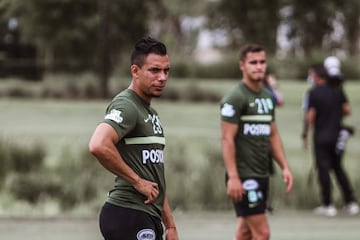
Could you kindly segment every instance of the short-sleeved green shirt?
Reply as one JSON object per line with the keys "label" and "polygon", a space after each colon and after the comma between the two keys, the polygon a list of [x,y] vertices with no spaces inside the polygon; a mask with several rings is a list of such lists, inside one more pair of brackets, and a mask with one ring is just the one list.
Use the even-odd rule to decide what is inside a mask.
{"label": "short-sleeved green shirt", "polygon": [[238,124],[238,131],[235,138],[236,158],[236,162],[239,175],[241,178],[256,177],[267,177],[269,174],[269,157],[271,126],[271,122],[275,120],[275,105],[271,93],[263,87],[259,93],[253,91],[242,82],[241,82],[224,96],[221,102],[221,120],[231,123]]}
{"label": "short-sleeved green shirt", "polygon": [[164,174],[164,156],[163,152],[165,145],[165,140],[162,126],[158,114],[150,105],[145,102],[132,90],[127,89],[116,95],[108,107],[103,122],[110,124],[115,130],[121,140],[116,145],[117,149],[127,165],[135,171],[140,177],[150,181],[158,183],[160,193],[157,199],[151,204],[145,204],[146,196],[135,190],[132,185],[118,176],[115,178],[115,185],[108,195],[107,201],[113,204],[124,207],[140,210],[148,213],[161,219],[162,212],[166,188]]}

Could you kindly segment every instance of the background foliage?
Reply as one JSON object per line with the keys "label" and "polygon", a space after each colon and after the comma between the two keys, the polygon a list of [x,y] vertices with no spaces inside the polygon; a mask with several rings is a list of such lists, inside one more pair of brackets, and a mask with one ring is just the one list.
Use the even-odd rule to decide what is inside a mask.
{"label": "background foliage", "polygon": [[[56,100],[37,98],[26,98],[2,97],[0,103],[2,109],[0,151],[1,176],[0,181],[0,205],[5,213],[10,215],[18,212],[38,215],[79,213],[84,214],[96,214],[113,184],[114,176],[106,171],[88,152],[87,145],[91,135],[98,122],[102,119],[108,101],[76,99]],[[211,81],[200,79],[178,79],[174,78],[169,81],[167,88],[172,94],[180,96],[176,101],[169,99],[154,100],[153,104],[161,116],[166,131],[167,141],[165,152],[168,193],[172,207],[178,210],[231,210],[231,204],[225,193],[224,168],[220,148],[220,124],[218,99],[237,82],[229,80]],[[304,82],[279,80],[280,88],[285,98],[285,105],[277,110],[278,127],[282,137],[287,157],[295,177],[294,192],[285,195],[280,171],[277,167],[275,176],[271,178],[271,196],[273,208],[310,209],[319,204],[319,196],[316,182],[316,175],[310,171],[313,167],[311,151],[302,151],[300,137],[302,122],[301,100],[308,85]],[[344,164],[356,189],[360,188],[360,179],[357,173],[359,150],[358,146],[360,138],[357,133],[351,138],[347,146]],[[350,81],[344,84],[354,111],[353,115],[346,119],[347,124],[359,126],[360,100],[358,93],[360,87],[359,83]],[[337,188],[335,188],[335,204],[340,207],[343,203]],[[57,90],[66,92],[67,86],[57,85]],[[63,80],[53,79],[52,85],[65,81]],[[218,100],[208,99],[212,95]],[[79,84],[79,89],[85,84]],[[24,83],[23,88],[29,87]],[[81,81],[88,80],[82,77]]]}
{"label": "background foliage", "polygon": [[[315,182],[308,182],[308,171],[311,167],[310,155],[300,149],[298,140],[302,116],[300,105],[302,95],[307,87],[304,81],[292,81],[306,79],[308,67],[331,54],[341,57],[343,73],[348,82],[347,86],[355,115],[349,119],[351,124],[359,126],[359,85],[354,80],[360,80],[360,70],[358,66],[360,46],[360,2],[356,0],[326,0],[322,1],[296,0],[177,0],[127,1],[105,0],[0,0],[0,106],[2,110],[0,150],[0,205],[9,210],[18,209],[39,213],[77,211],[97,211],[113,182],[113,177],[101,168],[94,158],[88,154],[87,145],[91,132],[101,118],[109,98],[129,85],[129,61],[130,49],[135,40],[145,35],[153,36],[166,43],[172,61],[170,81],[161,102],[155,102],[164,120],[169,138],[166,154],[168,183],[171,202],[175,208],[188,210],[195,209],[228,209],[230,205],[224,192],[223,166],[219,146],[219,132],[218,101],[235,82],[227,79],[239,79],[238,52],[240,45],[250,42],[258,42],[264,45],[269,53],[268,62],[269,70],[277,75],[285,95],[286,105],[278,111],[279,126],[284,138],[284,142],[297,182],[293,193],[284,197],[280,175],[273,177],[275,206],[286,206],[294,208],[311,208],[318,202]],[[356,188],[360,187],[359,178],[354,170],[358,169],[358,135],[349,144],[347,163]],[[213,45],[201,52],[199,40],[203,33],[211,33],[207,39]],[[208,63],[203,62],[211,51],[221,53],[216,61]],[[213,40],[220,37],[227,44],[221,44]],[[338,192],[335,203],[341,205]],[[106,102],[98,99],[106,97]],[[182,114],[174,116],[174,112]]]}
{"label": "background foliage", "polygon": [[[360,3],[356,0],[328,0],[324,1],[276,0],[267,1],[261,0],[219,0],[215,1],[205,0],[196,1],[172,0],[168,1],[158,0],[151,1],[79,0],[74,1],[64,0],[49,1],[45,0],[0,0],[0,76],[7,70],[19,74],[34,67],[37,72],[27,75],[35,79],[41,79],[42,73],[67,72],[91,72],[99,74],[97,86],[101,89],[99,97],[109,97],[109,80],[113,74],[125,75],[123,69],[128,69],[129,49],[137,38],[149,34],[165,42],[169,49],[176,71],[177,77],[208,77],[212,76],[237,77],[230,68],[217,68],[221,64],[228,64],[227,59],[238,59],[233,53],[238,51],[240,45],[249,42],[257,42],[264,45],[274,60],[289,61],[302,72],[302,63],[312,63],[316,54],[319,60],[331,54],[337,55],[345,62],[358,62],[360,47]],[[213,43],[215,49],[221,50],[222,56],[217,62],[210,66],[204,66],[195,59],[207,57],[206,52],[198,53],[199,38],[201,33],[219,30],[227,44]],[[284,78],[303,77],[280,70],[279,77]],[[359,78],[358,71],[351,70],[348,78]],[[217,73],[205,74],[204,67],[208,69],[219,69]],[[211,41],[220,37],[218,32],[207,40]],[[11,28],[9,20],[13,23]]]}

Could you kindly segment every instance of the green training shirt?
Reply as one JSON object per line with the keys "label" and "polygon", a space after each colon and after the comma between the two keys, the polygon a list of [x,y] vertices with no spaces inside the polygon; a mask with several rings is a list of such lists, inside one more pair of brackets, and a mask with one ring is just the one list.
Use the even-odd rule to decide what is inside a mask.
{"label": "green training shirt", "polygon": [[257,93],[248,88],[242,81],[227,94],[223,98],[221,102],[221,120],[231,123],[238,124],[238,131],[235,138],[236,158],[236,162],[239,175],[241,178],[256,177],[267,177],[269,174],[269,162],[268,157],[270,146],[271,122],[275,120],[275,105],[271,93],[263,87],[260,92]]}
{"label": "green training shirt", "polygon": [[146,196],[135,190],[132,185],[118,176],[115,178],[115,186],[108,194],[107,201],[118,206],[140,210],[148,213],[161,219],[166,187],[164,175],[164,163],[163,152],[165,145],[165,140],[162,126],[158,114],[149,104],[145,102],[132,90],[126,89],[117,95],[111,102],[106,111],[104,122],[110,124],[115,130],[119,136],[120,140],[116,146],[120,154],[128,166],[134,170],[140,177],[158,184],[159,188],[159,196],[152,204],[145,204]]}

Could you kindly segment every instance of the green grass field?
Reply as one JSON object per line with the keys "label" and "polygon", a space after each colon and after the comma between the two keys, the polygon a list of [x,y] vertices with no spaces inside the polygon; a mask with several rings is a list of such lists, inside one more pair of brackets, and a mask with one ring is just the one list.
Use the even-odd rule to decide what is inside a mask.
{"label": "green grass field", "polygon": [[[59,152],[64,148],[72,150],[87,146],[89,139],[98,122],[102,119],[108,101],[79,101],[73,102],[69,101],[41,100],[23,100],[1,99],[0,104],[1,113],[0,124],[0,137],[26,144],[38,141],[45,143],[48,147],[49,154],[48,159],[49,164],[58,160]],[[186,141],[193,151],[192,156],[200,161],[202,157],[202,145],[210,143],[219,148],[220,138],[220,130],[219,107],[217,103],[203,103],[169,102],[156,99],[153,104],[160,114],[166,132],[168,145],[175,145],[179,139]],[[309,169],[311,165],[309,158],[309,153],[305,152],[301,147],[300,135],[301,131],[303,114],[301,108],[301,103],[304,92],[309,86],[304,82],[283,82],[279,84],[285,99],[285,105],[277,110],[277,122],[283,141],[289,161],[294,169]],[[200,88],[216,91],[222,95],[237,82],[231,81],[206,81],[202,80],[182,81],[176,80],[169,82],[169,86],[186,88],[193,84]],[[353,114],[347,118],[346,122],[356,127],[360,125],[360,82],[347,82],[345,86],[353,109]],[[346,163],[352,170],[358,163],[360,138],[358,133],[349,141],[346,158]]]}
{"label": "green grass field", "polygon": [[[329,218],[317,216],[307,211],[288,211],[276,212],[268,217],[271,229],[271,239],[278,240],[337,240],[342,239],[351,240],[355,240],[359,239],[360,233],[360,217],[349,217],[343,214],[333,218]],[[46,239],[57,240],[97,240],[102,239],[99,231],[97,218],[0,218],[0,239],[13,240],[19,240],[23,239],[34,240],[42,240]],[[230,212],[198,212],[186,213],[174,212],[180,238],[181,240],[233,240],[235,225],[234,213]]]}
{"label": "green grass field", "polygon": [[[61,160],[61,152],[65,148],[69,151],[74,151],[87,146],[90,137],[94,129],[103,116],[108,101],[77,101],[33,100],[18,100],[2,98],[0,102],[1,115],[0,122],[0,137],[13,141],[25,144],[30,144],[39,141],[47,146],[49,155],[46,160],[49,165]],[[168,102],[157,98],[153,104],[160,114],[167,136],[167,144],[174,147],[180,141],[187,142],[193,163],[200,164],[205,160],[203,154],[204,146],[209,145],[219,149],[220,139],[220,132],[219,105],[215,103]],[[331,219],[315,216],[309,211],[298,211],[280,208],[273,216],[269,216],[272,232],[272,239],[303,239],[359,239],[360,233],[360,217],[349,217],[343,214]],[[0,210],[0,239],[12,240],[29,239],[50,239],[85,240],[100,239],[96,216],[88,218],[56,217],[40,219],[32,217],[28,218],[26,213],[20,214],[23,218],[1,217],[2,212]],[[285,105],[277,110],[277,124],[282,137],[287,157],[292,169],[297,176],[306,176],[311,166],[310,154],[301,148],[300,136],[302,123],[301,99],[308,85],[303,82],[281,82],[280,87],[285,97]],[[232,212],[185,212],[175,211],[175,216],[178,223],[181,239],[191,240],[210,239],[232,239],[235,220]],[[349,172],[350,178],[359,181],[358,175],[360,150],[360,134],[358,133],[349,141],[345,161],[345,167]],[[360,83],[347,82],[345,86],[353,109],[353,114],[345,121],[358,129],[360,123]],[[221,93],[221,95],[237,82],[232,81],[208,82],[199,80],[188,82],[174,80],[168,84],[175,87],[187,87],[194,83],[198,87]]]}

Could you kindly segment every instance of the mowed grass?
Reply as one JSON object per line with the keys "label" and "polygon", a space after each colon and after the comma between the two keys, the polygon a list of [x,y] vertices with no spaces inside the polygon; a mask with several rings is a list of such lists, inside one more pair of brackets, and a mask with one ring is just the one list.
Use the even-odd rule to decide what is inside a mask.
{"label": "mowed grass", "polygon": [[[48,145],[48,164],[53,163],[58,160],[61,151],[65,149],[72,151],[87,147],[88,142],[95,127],[103,118],[105,109],[109,101],[67,101],[45,100],[24,100],[0,99],[1,116],[0,121],[0,137],[21,143],[28,144],[38,141]],[[211,103],[171,102],[155,99],[152,104],[159,112],[166,133],[168,145],[176,146],[179,141],[184,141],[191,150],[194,161],[201,161],[204,146],[209,144],[219,148],[220,144],[220,126],[219,103]],[[279,81],[280,88],[285,98],[285,105],[277,110],[277,124],[282,137],[288,159],[294,169],[309,169],[311,165],[310,154],[302,149],[300,138],[303,115],[301,104],[304,92],[309,87],[307,83],[296,81]],[[225,80],[217,81],[208,81],[195,79],[183,80],[175,79],[168,82],[170,87],[187,87],[194,85],[199,88],[217,92],[221,96],[238,82]],[[345,122],[356,127],[360,125],[360,82],[346,82],[345,86],[354,113]],[[346,158],[346,164],[353,169],[357,164],[360,151],[358,147],[360,143],[359,133],[355,135],[348,143]]]}
{"label": "mowed grass", "polygon": [[[48,153],[46,162],[51,165],[61,160],[63,151],[74,152],[87,148],[88,142],[96,126],[103,118],[105,109],[109,101],[71,101],[43,100],[16,100],[2,98],[0,102],[1,115],[0,122],[0,137],[25,144],[31,144],[35,142],[40,142],[46,144]],[[185,144],[194,164],[201,164],[204,160],[204,149],[210,145],[216,148],[220,148],[220,128],[219,103],[211,103],[170,102],[159,99],[154,99],[153,104],[160,114],[167,138],[167,145],[169,150],[181,143]],[[279,86],[285,98],[285,105],[277,110],[277,124],[280,131],[288,160],[294,172],[299,176],[307,175],[312,165],[311,150],[303,151],[300,137],[302,126],[303,113],[301,108],[301,104],[304,93],[309,86],[306,82],[294,81],[279,81]],[[223,80],[217,81],[208,81],[196,79],[173,79],[168,82],[169,87],[182,88],[189,88],[192,84],[198,88],[216,92],[221,96],[238,82],[236,81]],[[360,150],[360,134],[356,133],[348,143],[344,165],[350,170],[349,174],[351,178],[357,177],[357,170],[360,166],[359,162]],[[345,86],[353,111],[352,115],[345,122],[356,127],[360,125],[360,82],[347,82]]]}
{"label": "mowed grass", "polygon": [[[82,148],[86,148],[91,135],[97,124],[102,120],[105,109],[109,101],[73,101],[37,100],[18,100],[2,98],[0,102],[1,115],[0,122],[0,137],[24,144],[31,144],[37,142],[45,143],[48,150],[47,164],[53,164],[61,160],[61,152],[65,150],[75,152]],[[152,104],[160,114],[167,138],[167,144],[174,148],[179,142],[186,143],[187,150],[191,155],[191,160],[197,165],[206,160],[203,155],[204,148],[209,145],[219,149],[220,143],[220,126],[219,105],[215,103],[168,102],[157,98]],[[298,211],[280,208],[274,214],[269,217],[272,233],[272,239],[282,240],[289,239],[299,240],[314,239],[359,239],[360,233],[360,217],[349,217],[342,213],[336,217],[331,219],[315,216],[309,211]],[[0,218],[0,239],[15,240],[26,239],[69,239],[86,240],[101,239],[97,222],[97,216],[85,219],[56,217],[49,219],[27,218],[24,212],[25,218]],[[312,165],[311,154],[302,149],[300,138],[303,115],[301,108],[301,103],[304,92],[309,86],[304,82],[280,81],[280,86],[285,98],[285,105],[277,110],[277,124],[282,137],[287,157],[291,167],[296,176],[306,176]],[[233,212],[182,212],[175,210],[175,216],[178,226],[181,239],[191,240],[210,239],[233,239],[235,220]],[[348,144],[344,163],[352,180],[358,179],[360,148],[360,139],[358,129],[360,122],[360,82],[347,82],[345,86],[353,111],[352,115],[346,119],[346,123],[355,126],[357,131]],[[185,82],[176,79],[168,85],[176,87],[187,87],[193,84],[200,88],[209,89],[222,95],[237,82],[233,81],[219,81],[189,80]],[[355,189],[359,199],[359,184]],[[167,191],[176,191],[174,188]]]}
{"label": "mowed grass", "polygon": [[[278,240],[337,240],[342,239],[351,240],[355,240],[359,239],[360,233],[360,217],[350,217],[342,213],[338,216],[333,218],[328,218],[315,215],[308,211],[292,211],[289,210],[276,212],[268,217],[271,229],[271,239]],[[102,239],[98,225],[98,220],[95,218],[0,218],[0,239],[13,240],[27,239],[32,240],[41,240],[45,239],[58,240],[97,240]],[[229,240],[233,239],[235,228],[235,218],[233,212],[193,212],[187,213],[175,212],[174,215],[177,225],[179,235],[181,240]]]}

